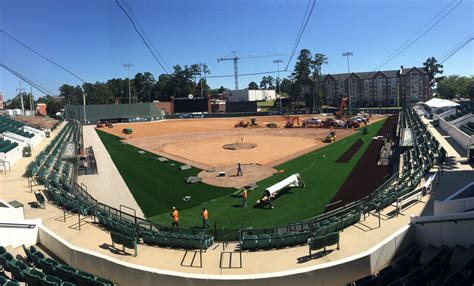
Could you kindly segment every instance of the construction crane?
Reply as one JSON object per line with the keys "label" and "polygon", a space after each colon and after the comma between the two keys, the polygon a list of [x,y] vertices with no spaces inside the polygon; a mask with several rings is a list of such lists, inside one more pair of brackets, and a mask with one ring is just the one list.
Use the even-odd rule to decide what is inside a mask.
{"label": "construction crane", "polygon": [[235,88],[236,90],[240,89],[238,87],[238,64],[239,60],[244,59],[255,58],[270,57],[285,56],[289,54],[283,54],[263,55],[253,56],[239,57],[237,56],[235,51],[233,51],[233,56],[231,57],[222,57],[217,59],[217,62],[232,60],[234,64],[234,72]]}

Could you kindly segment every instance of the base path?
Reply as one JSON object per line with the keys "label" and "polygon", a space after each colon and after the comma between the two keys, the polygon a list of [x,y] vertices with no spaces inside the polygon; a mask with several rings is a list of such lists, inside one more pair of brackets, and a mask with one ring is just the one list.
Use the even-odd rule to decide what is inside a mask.
{"label": "base path", "polygon": [[[217,186],[224,187],[232,187],[239,188],[251,185],[272,175],[278,171],[273,168],[255,164],[242,164],[242,176],[237,176],[237,164],[232,165],[218,166],[217,167],[200,172],[198,176],[202,178],[204,183]],[[218,176],[219,172],[225,172],[225,176]]]}
{"label": "base path", "polygon": [[[144,214],[132,195],[106,149],[96,132],[93,126],[83,126],[84,140],[84,146],[87,147],[92,146],[93,148],[98,170],[98,174],[92,175],[86,175],[78,176],[78,182],[86,185],[88,193],[92,195],[94,198],[103,203],[118,209],[122,205],[136,210],[136,215],[143,218]],[[125,209],[125,212],[130,213],[130,211]]]}

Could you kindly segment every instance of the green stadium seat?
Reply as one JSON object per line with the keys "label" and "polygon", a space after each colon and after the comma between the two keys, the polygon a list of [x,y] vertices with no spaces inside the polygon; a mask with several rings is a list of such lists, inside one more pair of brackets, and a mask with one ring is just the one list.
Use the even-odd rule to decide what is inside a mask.
{"label": "green stadium seat", "polygon": [[284,240],[284,245],[287,246],[292,246],[296,245],[296,237],[295,233],[285,233],[283,234]]}
{"label": "green stadium seat", "polygon": [[33,285],[40,285],[42,279],[45,275],[44,273],[32,268],[25,271],[23,271],[25,282],[28,286]]}
{"label": "green stadium seat", "polygon": [[303,231],[296,233],[296,244],[298,245],[302,245],[306,244],[310,236],[309,231]]}
{"label": "green stadium seat", "polygon": [[180,246],[180,242],[179,237],[178,235],[174,233],[170,233],[168,236],[168,241],[169,247],[174,248],[179,248]]}
{"label": "green stadium seat", "polygon": [[309,249],[309,256],[311,257],[312,255],[312,251],[315,250],[321,249],[325,247],[325,237],[323,236],[316,236],[318,237],[313,237],[309,239],[308,243]]}
{"label": "green stadium seat", "polygon": [[274,234],[276,235],[271,235],[271,247],[274,248],[283,248],[285,245],[284,240],[284,236],[281,234]]}
{"label": "green stadium seat", "polygon": [[257,248],[260,249],[266,250],[271,248],[271,235],[267,234],[261,234],[256,237],[258,237],[257,242]]}
{"label": "green stadium seat", "polygon": [[73,281],[73,276],[76,272],[76,270],[66,265],[61,264],[57,264],[59,265],[55,268],[55,276],[56,276],[64,281]]}
{"label": "green stadium seat", "polygon": [[161,247],[168,247],[169,245],[168,240],[168,236],[161,232],[154,236],[154,243]]}
{"label": "green stadium seat", "polygon": [[57,286],[61,285],[62,281],[60,278],[50,275],[45,274],[41,279],[40,284],[43,286]]}
{"label": "green stadium seat", "polygon": [[192,249],[193,247],[193,245],[191,237],[185,235],[181,235],[179,239],[179,244],[181,248],[186,249]]}
{"label": "green stadium seat", "polygon": [[141,235],[143,239],[143,241],[145,244],[149,244],[150,245],[155,244],[155,240],[154,235],[152,232],[141,232]]}
{"label": "green stadium seat", "polygon": [[136,258],[137,254],[137,238],[133,236],[129,236],[115,231],[111,231],[110,235],[111,233],[112,246],[115,247],[115,243],[119,244],[123,246],[123,250],[125,253],[125,248],[134,249],[134,255]]}
{"label": "green stadium seat", "polygon": [[104,278],[96,277],[94,283],[94,285],[99,286],[111,286],[116,285],[113,282]]}
{"label": "green stadium seat", "polygon": [[93,285],[95,281],[95,276],[85,272],[79,271],[77,271],[77,272],[73,274],[73,280],[76,285],[81,286],[86,286]]}
{"label": "green stadium seat", "polygon": [[325,240],[325,244],[324,249],[326,252],[326,247],[329,246],[337,244],[337,249],[339,249],[339,234],[338,232],[334,232],[326,235]]}
{"label": "green stadium seat", "polygon": [[257,250],[257,245],[258,237],[255,235],[246,235],[245,237],[244,235],[240,242],[240,249],[243,250],[248,250],[253,251]]}

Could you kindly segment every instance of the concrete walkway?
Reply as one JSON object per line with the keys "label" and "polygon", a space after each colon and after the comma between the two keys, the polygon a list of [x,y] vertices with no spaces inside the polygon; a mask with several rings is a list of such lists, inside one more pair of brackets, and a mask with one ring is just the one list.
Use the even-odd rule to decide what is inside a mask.
{"label": "concrete walkway", "polygon": [[[87,186],[87,190],[96,200],[113,207],[119,209],[120,205],[135,209],[137,216],[144,218],[144,215],[141,209],[135,200],[128,187],[123,179],[106,149],[96,132],[94,126],[83,126],[84,147],[92,146],[93,148],[98,170],[98,174],[92,175],[86,175],[78,176],[78,182]],[[124,211],[131,214],[131,211],[126,209]]]}

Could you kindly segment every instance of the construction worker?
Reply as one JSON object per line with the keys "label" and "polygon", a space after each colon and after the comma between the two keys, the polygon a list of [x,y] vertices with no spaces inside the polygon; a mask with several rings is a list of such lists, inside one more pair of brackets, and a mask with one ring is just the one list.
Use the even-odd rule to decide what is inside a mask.
{"label": "construction worker", "polygon": [[177,209],[175,208],[177,207],[173,207],[172,210],[171,215],[172,219],[172,223],[171,227],[174,227],[175,226],[179,228],[179,223],[178,225],[179,219],[179,213]]}
{"label": "construction worker", "polygon": [[247,206],[247,191],[245,188],[242,193],[242,199],[243,207],[246,208]]}
{"label": "construction worker", "polygon": [[243,176],[242,167],[240,160],[238,163],[237,170],[237,176]]}
{"label": "construction worker", "polygon": [[209,224],[207,223],[208,217],[208,210],[206,208],[202,208],[202,215],[201,213],[203,222],[203,228],[209,228]]}

